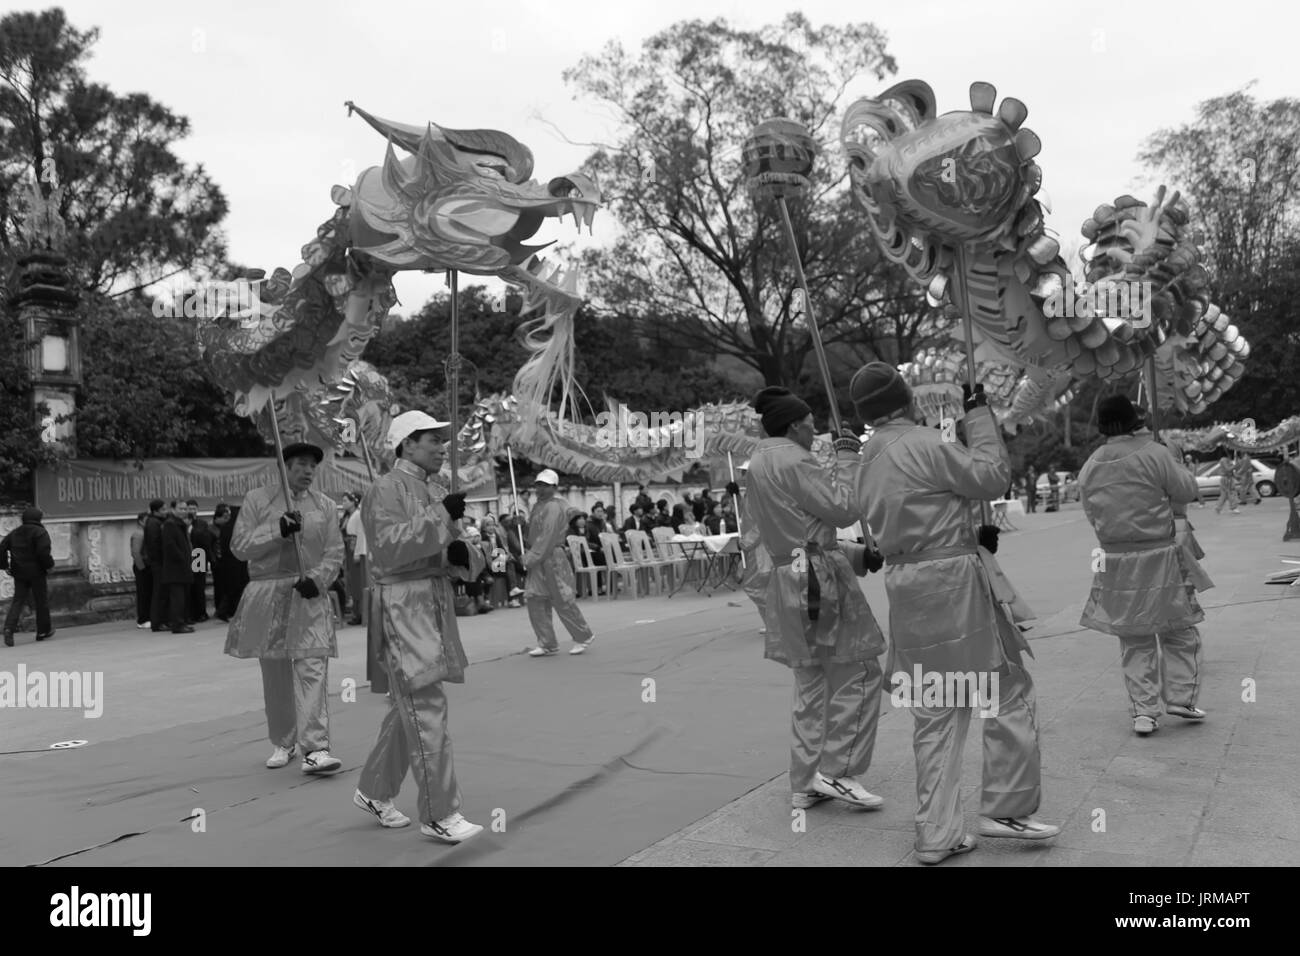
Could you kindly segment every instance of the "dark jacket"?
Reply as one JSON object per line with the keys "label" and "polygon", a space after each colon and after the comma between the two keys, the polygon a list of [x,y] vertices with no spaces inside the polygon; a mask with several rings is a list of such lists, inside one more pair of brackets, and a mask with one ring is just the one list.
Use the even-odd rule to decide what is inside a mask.
{"label": "dark jacket", "polygon": [[191,547],[203,550],[209,570],[215,568],[218,555],[218,537],[213,526],[209,525],[205,520],[196,518],[193,523],[190,532]]}
{"label": "dark jacket", "polygon": [[51,552],[51,541],[48,533],[41,523],[44,514],[38,509],[29,507],[23,512],[21,525],[0,540],[0,569],[7,569],[15,580],[34,581],[44,577],[54,564]]}
{"label": "dark jacket", "polygon": [[162,541],[161,568],[161,576],[154,581],[164,584],[191,584],[193,580],[191,545],[186,524],[180,517],[170,516],[162,524],[161,537]]}
{"label": "dark jacket", "polygon": [[146,519],[144,527],[144,554],[148,566],[156,572],[160,571],[163,563],[162,554],[162,536],[163,518],[151,513]]}

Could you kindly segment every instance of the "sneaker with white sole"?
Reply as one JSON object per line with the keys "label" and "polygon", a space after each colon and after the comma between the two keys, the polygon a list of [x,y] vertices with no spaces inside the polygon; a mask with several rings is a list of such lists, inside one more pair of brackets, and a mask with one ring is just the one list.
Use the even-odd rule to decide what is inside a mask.
{"label": "sneaker with white sole", "polygon": [[991,838],[1001,838],[1027,840],[1047,840],[1060,834],[1060,827],[1053,825],[1045,824],[1030,817],[1014,818],[991,818],[980,815],[978,830],[980,836]]}
{"label": "sneaker with white sole", "polygon": [[1171,715],[1190,720],[1200,720],[1206,717],[1208,713],[1195,706],[1189,706],[1170,704],[1166,706],[1166,712]]}
{"label": "sneaker with white sole", "polygon": [[538,646],[528,651],[528,656],[537,658],[538,657],[553,656],[558,654],[558,648],[549,648]]}
{"label": "sneaker with white sole", "polygon": [[400,812],[391,801],[379,801],[366,797],[359,789],[354,792],[353,801],[354,805],[375,817],[384,828],[399,828],[408,826],[411,822],[410,818]]}
{"label": "sneaker with white sole", "polygon": [[295,754],[296,747],[284,748],[276,746],[272,754],[267,760],[265,765],[267,768],[276,769],[281,768],[287,765]]}
{"label": "sneaker with white sole", "polygon": [[458,811],[432,824],[421,824],[421,833],[426,836],[431,837],[442,842],[454,844],[460,843],[480,833],[484,828],[480,825],[470,823]]}
{"label": "sneaker with white sole", "polygon": [[1134,718],[1134,729],[1135,733],[1141,736],[1146,736],[1158,730],[1158,722],[1155,718],[1143,715]]}
{"label": "sneaker with white sole", "polygon": [[594,640],[594,636],[585,642],[575,642],[570,651],[570,655],[580,655],[587,651],[590,647]]}
{"label": "sneaker with white sole", "polygon": [[513,598],[517,598],[525,593],[524,589],[516,587],[511,589],[509,593],[509,597]]}
{"label": "sneaker with white sole", "polygon": [[338,771],[342,766],[341,760],[331,755],[328,750],[318,750],[304,756],[302,762],[302,771],[306,774],[329,774]]}
{"label": "sneaker with white sole", "polygon": [[797,809],[807,809],[813,806],[831,798],[827,795],[815,792],[808,792],[796,792],[792,794],[791,803],[792,808]]}
{"label": "sneaker with white sole", "polygon": [[137,628],[140,629],[150,628],[152,622],[146,621],[141,623],[137,623]]}
{"label": "sneaker with white sole", "polygon": [[857,781],[852,778],[829,778],[819,772],[814,779],[813,785],[814,791],[827,797],[833,798],[864,809],[877,809],[883,806],[883,798],[870,793]]}
{"label": "sneaker with white sole", "polygon": [[970,852],[978,845],[974,835],[966,834],[961,842],[955,847],[940,850],[926,851],[916,851],[916,856],[919,862],[928,865],[937,864],[953,856]]}

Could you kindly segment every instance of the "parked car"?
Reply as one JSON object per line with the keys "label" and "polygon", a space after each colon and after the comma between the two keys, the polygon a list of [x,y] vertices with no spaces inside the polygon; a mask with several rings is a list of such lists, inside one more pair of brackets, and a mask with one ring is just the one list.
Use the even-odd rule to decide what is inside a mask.
{"label": "parked car", "polygon": [[[1224,459],[1213,462],[1199,465],[1196,480],[1202,496],[1208,498],[1217,497],[1220,493],[1220,484]],[[1277,495],[1274,469],[1257,459],[1252,458],[1253,474],[1256,489],[1262,499]]]}

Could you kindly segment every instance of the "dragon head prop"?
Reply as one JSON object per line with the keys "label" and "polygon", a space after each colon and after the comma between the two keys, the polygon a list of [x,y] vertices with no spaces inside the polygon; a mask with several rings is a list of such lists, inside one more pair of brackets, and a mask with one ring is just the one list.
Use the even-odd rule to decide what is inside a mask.
{"label": "dragon head prop", "polygon": [[[493,130],[453,130],[430,123],[422,128],[378,118],[348,102],[348,107],[389,140],[384,165],[363,171],[351,193],[353,212],[349,224],[352,249],[395,270],[456,270],[477,275],[499,277],[522,293],[524,315],[539,308],[543,311],[525,330],[525,341],[535,353],[516,378],[515,391],[522,396],[548,405],[552,388],[560,383],[564,397],[572,394],[573,316],[580,304],[577,267],[550,266],[536,255],[549,245],[525,245],[547,218],[573,217],[575,227],[591,226],[602,197],[595,182],[576,172],[540,183],[532,179],[533,157],[528,148],[506,133]],[[400,160],[393,146],[400,147],[411,155]]]}

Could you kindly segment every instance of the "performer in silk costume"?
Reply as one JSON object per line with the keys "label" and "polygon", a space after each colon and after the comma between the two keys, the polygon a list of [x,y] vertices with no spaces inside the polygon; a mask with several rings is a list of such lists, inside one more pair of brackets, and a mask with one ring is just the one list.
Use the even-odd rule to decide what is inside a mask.
{"label": "performer in silk costume", "polygon": [[[875,534],[887,564],[885,585],[890,604],[891,658],[888,669],[895,686],[917,673],[988,675],[982,685],[991,691],[996,673],[998,696],[996,713],[984,702],[982,789],[979,832],[990,837],[1045,839],[1058,835],[1060,829],[1031,819],[1041,802],[1040,757],[1032,682],[1020,659],[1029,649],[1019,630],[998,605],[980,555],[971,515],[971,500],[990,500],[1005,492],[1011,469],[995,418],[978,391],[963,421],[968,445],[944,441],[939,431],[916,424],[912,393],[893,365],[875,362],[859,370],[849,388],[859,416],[875,430],[863,450],[858,478],[859,514]],[[961,760],[974,701],[942,700],[943,706],[924,706],[909,697],[913,719],[918,802],[915,846],[920,862],[932,864],[975,847],[975,837],[965,832],[960,796]]]}
{"label": "performer in silk costume", "polygon": [[1206,713],[1197,707],[1202,660],[1201,639],[1196,625],[1205,618],[1195,594],[1214,586],[1196,559],[1199,550],[1186,527],[1185,508],[1198,497],[1195,479],[1180,463],[1179,453],[1155,440],[1130,401],[1123,394],[1106,398],[1099,407],[1099,430],[1110,438],[1086,462],[1079,477],[1083,508],[1106,555],[1095,575],[1080,624],[1119,637],[1123,669],[1136,734],[1154,733],[1162,710],[1185,719],[1202,720]]}
{"label": "performer in silk costume", "polygon": [[531,657],[551,656],[558,653],[558,644],[552,620],[552,610],[556,613],[574,641],[570,655],[583,654],[595,638],[576,602],[575,575],[564,547],[569,530],[567,505],[555,496],[558,474],[548,468],[537,475],[534,488],[538,500],[530,516],[530,546],[522,559],[527,572],[525,595],[530,621],[539,644],[528,652]]}
{"label": "performer in silk costume", "polygon": [[810,406],[783,388],[760,390],[754,403],[769,437],[760,442],[750,461],[747,499],[748,519],[774,564],[767,584],[765,657],[790,667],[794,673],[791,763],[792,806],[801,809],[831,797],[868,810],[883,806],[883,799],[867,791],[857,779],[870,767],[879,717],[882,674],[877,659],[884,648],[884,638],[861,591],[852,562],[836,541],[836,528],[857,521],[856,502],[850,481],[858,443],[853,437],[836,441],[840,461],[829,474],[812,455],[813,426]]}
{"label": "performer in silk costume", "polygon": [[405,827],[411,821],[392,804],[409,769],[416,780],[422,834],[445,843],[459,843],[483,830],[460,815],[461,793],[455,776],[452,745],[448,732],[448,703],[442,682],[463,683],[468,661],[460,641],[444,549],[459,538],[458,520],[464,516],[464,495],[436,496],[429,479],[440,470],[448,437],[447,424],[415,410],[393,419],[388,439],[398,457],[392,471],[376,480],[363,498],[361,509],[372,583],[368,653],[379,656],[390,680],[390,702],[376,742],[363,769],[353,804],[371,813],[385,827]]}
{"label": "performer in silk costume", "polygon": [[[270,768],[284,767],[299,750],[304,774],[328,774],[341,769],[341,761],[329,753],[328,659],[338,656],[335,626],[328,591],[342,564],[344,549],[333,500],[310,488],[316,468],[323,459],[323,450],[313,445],[298,442],[283,449],[293,503],[290,513],[282,509],[283,490],[277,483],[253,489],[245,497],[230,539],[234,556],[248,562],[249,580],[229,627],[225,653],[236,658],[260,658],[268,733],[275,750],[265,764]],[[301,579],[292,535],[299,534],[307,576]]]}

